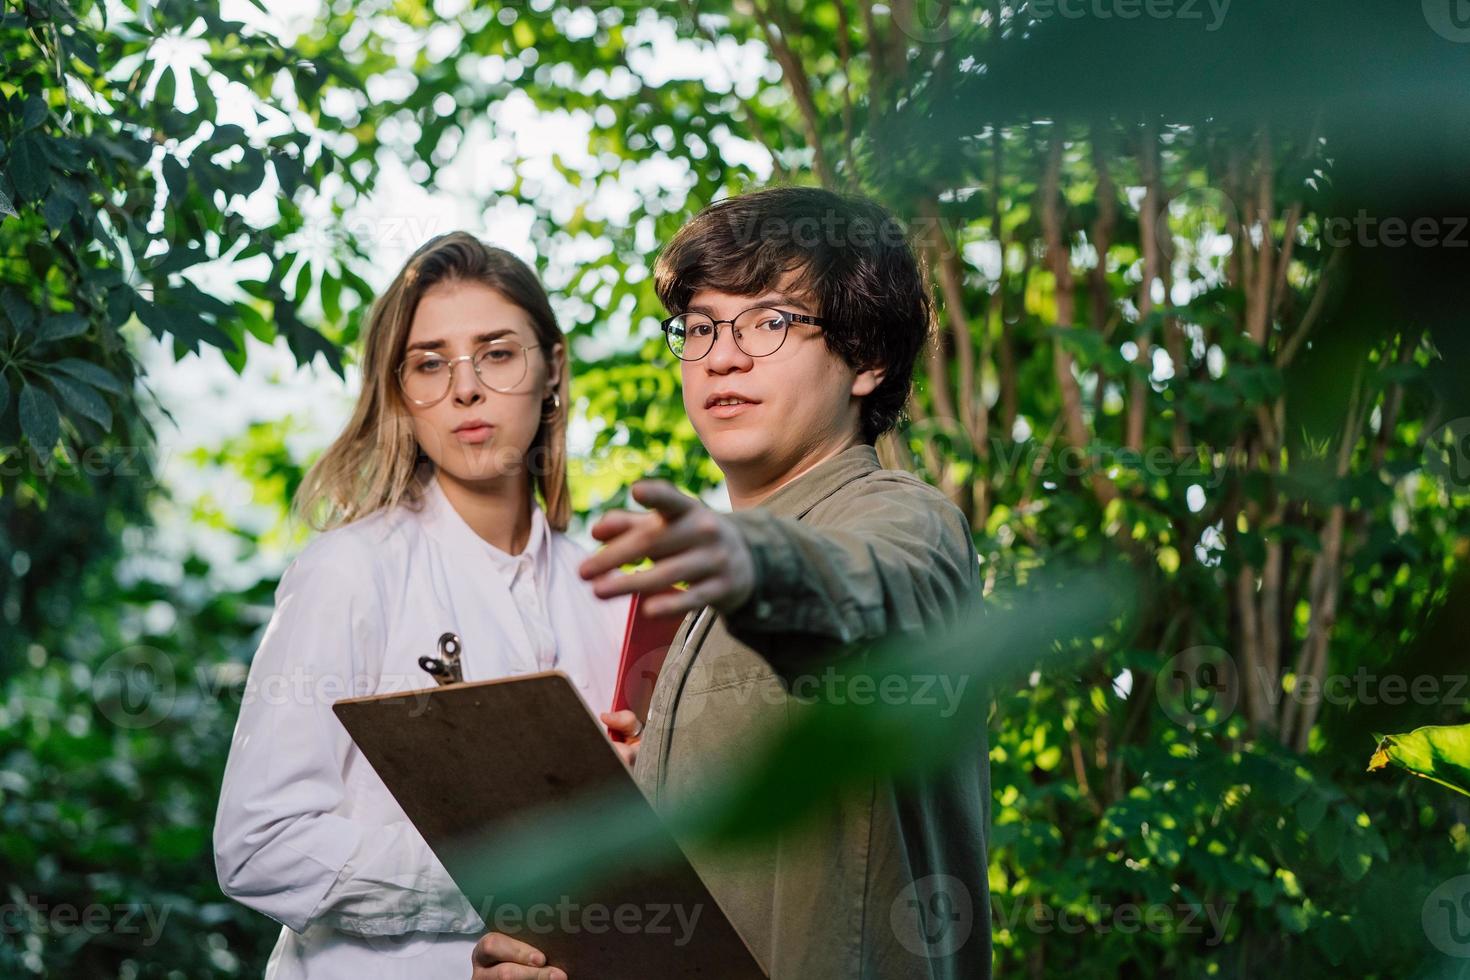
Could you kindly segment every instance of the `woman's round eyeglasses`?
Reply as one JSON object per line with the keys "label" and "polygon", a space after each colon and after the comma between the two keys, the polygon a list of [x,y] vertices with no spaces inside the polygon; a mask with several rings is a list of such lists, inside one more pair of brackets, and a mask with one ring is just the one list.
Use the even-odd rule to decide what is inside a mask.
{"label": "woman's round eyeglasses", "polygon": [[820,318],[783,310],[761,307],[743,311],[730,320],[717,320],[706,314],[693,312],[674,315],[661,322],[671,353],[682,360],[693,361],[706,357],[716,343],[721,323],[732,326],[735,344],[739,350],[751,357],[767,356],[776,352],[782,345],[792,322],[821,326],[824,321]]}
{"label": "woman's round eyeglasses", "polygon": [[542,345],[525,345],[509,340],[496,340],[478,346],[472,353],[449,359],[434,351],[413,351],[405,358],[398,369],[398,380],[404,396],[419,407],[428,407],[442,400],[450,392],[455,365],[464,360],[470,363],[480,383],[491,390],[503,393],[513,391],[526,376],[528,366],[527,351],[538,348]]}

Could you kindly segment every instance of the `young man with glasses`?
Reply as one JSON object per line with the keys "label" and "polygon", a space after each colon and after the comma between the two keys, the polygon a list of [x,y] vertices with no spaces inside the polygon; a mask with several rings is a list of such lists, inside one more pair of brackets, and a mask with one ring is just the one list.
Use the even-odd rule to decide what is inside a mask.
{"label": "young man with glasses", "polygon": [[[660,810],[717,788],[801,713],[800,679],[845,662],[858,667],[864,649],[895,634],[923,635],[954,625],[979,596],[978,564],[966,518],[941,493],[909,474],[881,468],[873,443],[895,425],[910,392],[913,367],[931,331],[932,307],[923,275],[895,219],[873,202],[809,188],[781,188],[728,199],[706,209],[681,229],[656,261],[656,290],[672,314],[664,324],[669,348],[680,360],[684,405],[702,442],[725,476],[734,513],[720,515],[662,480],[635,483],[632,495],[649,513],[609,512],[592,529],[605,546],[580,568],[600,596],[661,591],[684,581],[687,591],[648,599],[650,614],[688,614],[661,669],[645,729],[625,711],[621,727],[636,739],[623,750],[641,787]],[[942,772],[902,783],[873,778],[791,829],[737,852],[689,849],[696,869],[773,980],[974,980],[990,973],[985,833],[989,791],[984,736],[979,732],[974,753]],[[566,975],[526,945],[493,933],[476,949],[477,980],[561,980]],[[647,558],[653,567],[626,575],[618,569]]]}

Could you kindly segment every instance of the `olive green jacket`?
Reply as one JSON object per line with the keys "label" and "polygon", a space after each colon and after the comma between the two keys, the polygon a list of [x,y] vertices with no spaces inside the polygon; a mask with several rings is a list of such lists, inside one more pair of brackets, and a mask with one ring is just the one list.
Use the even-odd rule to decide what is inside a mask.
{"label": "olive green jacket", "polygon": [[[882,469],[872,446],[852,447],[775,491],[760,507],[732,515],[754,555],[757,582],[753,596],[738,610],[722,617],[709,608],[685,618],[658,679],[634,772],[640,787],[661,812],[724,781],[815,697],[841,697],[843,688],[822,687],[822,664],[840,664],[888,634],[932,630],[954,624],[979,598],[978,563],[967,520],[941,493],[910,474]],[[796,826],[734,853],[684,842],[693,865],[773,980],[974,980],[990,976],[989,906],[985,844],[990,793],[984,731],[960,762],[922,780],[873,779]]]}

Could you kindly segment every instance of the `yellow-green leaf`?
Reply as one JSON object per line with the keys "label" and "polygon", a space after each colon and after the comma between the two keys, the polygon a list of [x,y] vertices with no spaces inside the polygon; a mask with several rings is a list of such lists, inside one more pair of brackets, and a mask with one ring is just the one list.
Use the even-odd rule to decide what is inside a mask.
{"label": "yellow-green leaf", "polygon": [[1377,748],[1369,762],[1368,771],[1377,771],[1393,764],[1413,774],[1432,781],[1466,795],[1470,795],[1470,724],[1454,726],[1425,726],[1405,734],[1380,736]]}

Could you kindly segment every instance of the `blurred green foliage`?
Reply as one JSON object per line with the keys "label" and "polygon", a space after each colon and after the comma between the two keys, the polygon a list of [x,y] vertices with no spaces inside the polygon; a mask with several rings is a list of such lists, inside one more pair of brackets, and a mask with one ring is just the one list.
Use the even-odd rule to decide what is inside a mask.
{"label": "blurred green foliage", "polygon": [[[1361,771],[1372,732],[1463,722],[1470,533],[1465,270],[1452,223],[1467,213],[1465,48],[1416,5],[1389,14],[1356,0],[1327,14],[1301,3],[1237,4],[1216,32],[1180,20],[1045,16],[1030,4],[713,3],[664,5],[332,3],[290,44],[222,19],[216,4],[9,0],[0,16],[0,674],[0,903],[107,909],[110,928],[78,930],[33,913],[0,927],[0,967],[9,975],[256,975],[276,928],[218,895],[207,840],[238,688],[275,583],[220,593],[207,561],[150,564],[154,413],[128,331],[169,338],[178,356],[210,345],[241,369],[247,334],[337,366],[359,331],[375,242],[343,221],[393,154],[431,185],[474,138],[513,141],[520,99],[563,125],[548,175],[513,158],[475,193],[532,209],[532,240],[575,346],[577,408],[598,427],[593,450],[570,473],[579,512],[619,502],[626,483],[650,472],[703,491],[719,477],[684,416],[656,326],[651,257],[694,208],[766,177],[875,194],[905,220],[943,301],[938,332],[902,433],[882,450],[943,488],[971,517],[992,603],[1003,604],[1046,565],[1127,560],[1139,581],[1139,611],[1124,631],[998,691],[991,727],[993,924],[999,975],[1451,976],[1424,932],[1425,895],[1469,869],[1466,801]],[[277,427],[256,426],[199,462],[232,467],[279,509],[303,471]],[[327,258],[296,249],[309,202],[331,194]],[[215,120],[226,93],[241,93],[266,125],[253,133]],[[1434,221],[1435,242],[1384,246],[1386,222]],[[126,905],[168,913],[155,943],[119,925]],[[1118,929],[1118,906],[1169,910],[1157,928]],[[210,296],[190,277],[207,267],[238,285],[238,296]],[[247,217],[244,198],[264,187],[275,199],[272,220]],[[701,80],[666,54],[677,45],[726,82]],[[1090,922],[1080,933],[1055,927],[1062,912]],[[67,466],[94,449],[102,466]]]}

